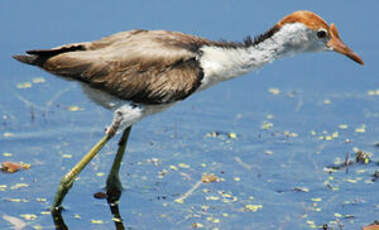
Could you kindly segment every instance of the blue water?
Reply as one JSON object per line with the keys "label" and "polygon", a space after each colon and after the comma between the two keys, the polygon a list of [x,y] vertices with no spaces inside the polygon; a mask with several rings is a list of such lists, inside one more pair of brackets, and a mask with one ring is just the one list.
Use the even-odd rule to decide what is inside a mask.
{"label": "blue water", "polygon": [[[71,1],[0,1],[0,67],[0,161],[21,161],[31,164],[31,168],[14,174],[0,174],[0,219],[0,229],[13,229],[12,224],[5,220],[4,216],[16,217],[27,224],[26,229],[40,228],[49,229],[55,228],[51,216],[46,212],[53,199],[59,180],[103,134],[103,128],[111,122],[112,114],[90,102],[75,82],[68,82],[35,68],[18,63],[10,57],[29,49],[54,47],[65,43],[92,40],[120,31],[137,28],[177,30],[213,39],[241,40],[245,35],[256,35],[267,30],[284,16],[296,10],[307,9],[317,13],[330,23],[335,22],[343,40],[362,57],[366,64],[362,67],[343,56],[334,53],[310,54],[280,60],[255,73],[222,84],[193,96],[166,112],[146,119],[133,128],[120,176],[125,189],[120,202],[120,213],[127,229],[190,229],[196,226],[206,229],[309,229],[325,224],[336,229],[359,229],[379,218],[378,181],[372,182],[372,174],[378,169],[379,115],[379,95],[369,95],[379,89],[378,70],[379,50],[376,14],[379,7],[378,1],[353,2],[349,1],[185,1],[111,1]],[[64,202],[63,218],[70,229],[114,229],[112,216],[105,200],[95,200],[92,195],[103,189],[105,178],[117,148],[117,140],[112,140],[82,173]],[[347,154],[354,159],[356,148],[372,155],[369,164],[357,164],[330,174],[323,170],[339,159],[344,160]],[[174,202],[198,182],[204,173],[214,173],[222,181],[208,184],[202,184],[181,204]],[[269,93],[269,88],[278,88],[280,92],[277,96]],[[205,137],[214,130],[222,134],[216,137]],[[261,127],[268,122],[274,125],[266,130]],[[309,189],[309,192],[295,192],[295,188]],[[238,134],[236,139],[226,137],[228,133]],[[24,214],[34,214],[33,219],[26,220]],[[30,88],[20,88],[26,82],[32,83]],[[320,140],[337,132],[331,140]],[[253,205],[262,205],[254,213]],[[342,124],[347,124],[347,129],[338,128]],[[158,176],[167,169],[167,175]],[[21,183],[27,187],[16,187]]]}

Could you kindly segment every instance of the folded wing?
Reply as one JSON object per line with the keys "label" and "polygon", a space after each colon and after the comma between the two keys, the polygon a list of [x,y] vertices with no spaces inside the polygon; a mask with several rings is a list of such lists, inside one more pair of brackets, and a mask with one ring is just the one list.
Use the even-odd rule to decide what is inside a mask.
{"label": "folded wing", "polygon": [[31,50],[26,52],[30,55],[22,55],[14,56],[17,60],[29,64],[36,65],[56,75],[84,82],[93,87],[123,99],[146,104],[167,104],[186,98],[200,86],[203,72],[198,62],[198,47],[212,43],[211,41],[197,37],[176,32],[162,31],[133,30],[131,31],[118,33],[94,42],[86,42],[66,45],[48,50]]}

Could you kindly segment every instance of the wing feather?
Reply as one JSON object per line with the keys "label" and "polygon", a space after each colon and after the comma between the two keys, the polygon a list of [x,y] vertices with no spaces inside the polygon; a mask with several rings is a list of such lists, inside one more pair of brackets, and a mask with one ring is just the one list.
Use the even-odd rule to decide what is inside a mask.
{"label": "wing feather", "polygon": [[171,103],[185,98],[195,91],[200,85],[203,76],[203,72],[197,60],[199,55],[193,47],[210,44],[209,40],[177,32],[159,31],[133,30],[133,31],[117,33],[97,41],[64,45],[50,50],[34,50],[29,53],[43,59],[37,64],[42,68],[54,74],[84,82],[91,86],[123,99],[146,104],[160,104]]}

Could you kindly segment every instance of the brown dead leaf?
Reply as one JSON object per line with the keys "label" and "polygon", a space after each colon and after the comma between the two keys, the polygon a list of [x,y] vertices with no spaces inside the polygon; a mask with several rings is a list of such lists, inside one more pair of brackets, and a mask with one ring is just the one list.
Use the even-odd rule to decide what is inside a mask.
{"label": "brown dead leaf", "polygon": [[94,198],[99,199],[104,199],[108,197],[106,193],[102,192],[98,192],[94,194]]}
{"label": "brown dead leaf", "polygon": [[201,181],[204,183],[208,184],[216,181],[219,179],[216,175],[212,174],[204,174],[202,177]]}
{"label": "brown dead leaf", "polygon": [[19,163],[8,161],[4,161],[6,162],[2,162],[1,166],[1,170],[4,172],[9,173],[14,173],[21,169],[28,169],[30,168],[30,164],[26,164],[21,162]]}
{"label": "brown dead leaf", "polygon": [[361,230],[379,230],[379,225],[378,225],[374,224],[376,225],[371,225],[363,227],[363,229]]}

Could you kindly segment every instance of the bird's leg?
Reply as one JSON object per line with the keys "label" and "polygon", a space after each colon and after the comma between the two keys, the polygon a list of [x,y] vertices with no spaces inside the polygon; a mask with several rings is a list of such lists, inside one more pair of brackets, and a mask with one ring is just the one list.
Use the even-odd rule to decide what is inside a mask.
{"label": "bird's leg", "polygon": [[52,211],[56,210],[60,207],[65,196],[68,192],[72,186],[75,179],[79,174],[91,160],[116,133],[122,121],[122,113],[117,111],[116,112],[113,121],[111,125],[107,130],[103,138],[93,146],[89,152],[65,175],[61,180],[56,193],[53,205],[52,206]]}
{"label": "bird's leg", "polygon": [[118,146],[119,144],[118,150],[113,162],[112,167],[107,178],[106,184],[106,188],[108,197],[107,199],[109,204],[111,205],[119,200],[122,190],[122,185],[119,178],[119,173],[120,167],[127,144],[128,139],[132,126],[129,126],[129,127],[125,129],[121,138],[119,141]]}

